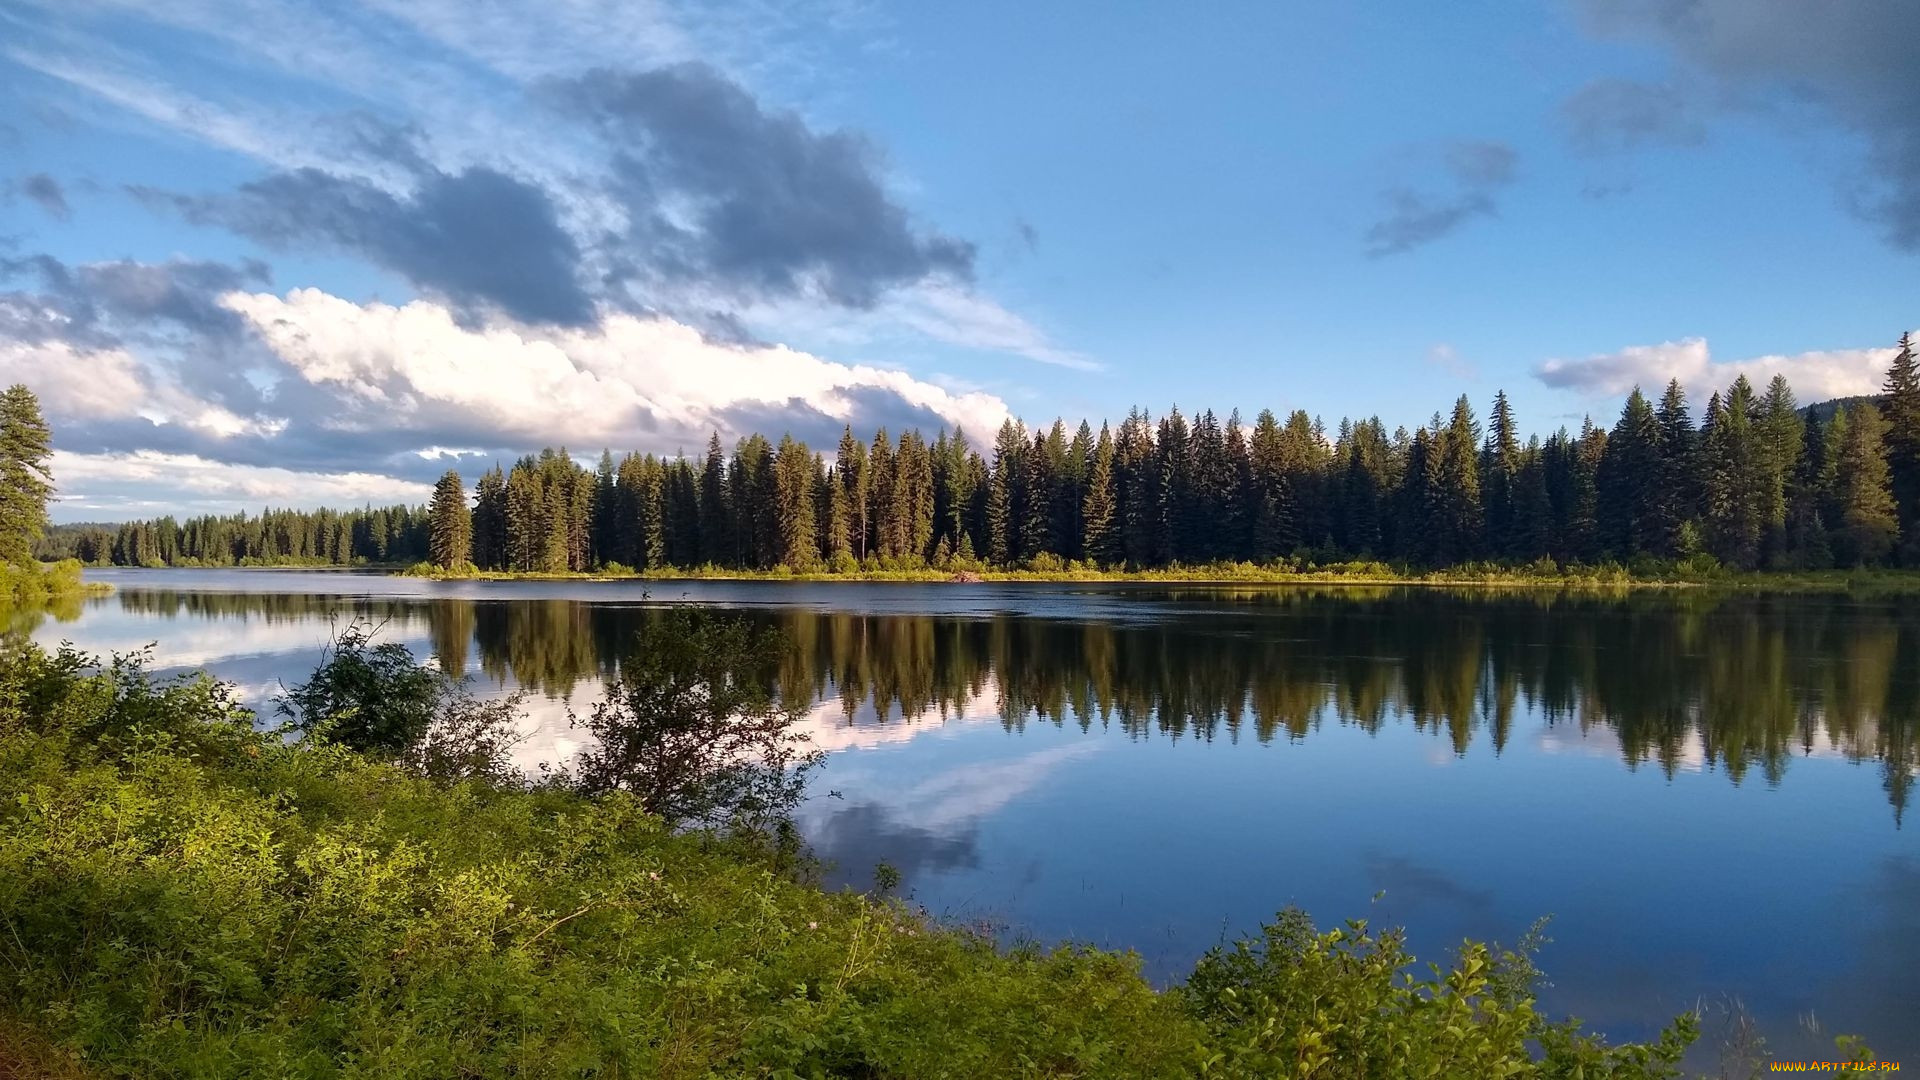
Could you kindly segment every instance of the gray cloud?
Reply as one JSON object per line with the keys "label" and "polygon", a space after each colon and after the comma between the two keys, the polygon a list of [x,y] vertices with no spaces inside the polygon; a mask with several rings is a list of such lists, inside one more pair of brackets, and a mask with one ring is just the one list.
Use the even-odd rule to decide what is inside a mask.
{"label": "gray cloud", "polygon": [[1857,212],[1881,225],[1890,244],[1903,250],[1920,251],[1920,78],[1915,78],[1912,43],[1920,39],[1920,5],[1892,0],[1827,0],[1821,3],[1754,3],[1749,0],[1579,0],[1580,8],[1596,33],[1650,42],[1668,51],[1684,69],[1705,76],[1711,90],[1735,103],[1763,105],[1776,100],[1815,105],[1866,140],[1870,178],[1848,194]]}
{"label": "gray cloud", "polygon": [[1588,153],[1607,153],[1655,145],[1692,146],[1705,142],[1706,128],[1697,115],[1697,106],[1676,87],[1605,77],[1588,83],[1564,102],[1560,113],[1575,146]]}
{"label": "gray cloud", "polygon": [[810,293],[852,308],[871,308],[888,289],[936,277],[971,280],[975,248],[965,241],[918,230],[881,182],[877,149],[860,134],[843,130],[815,132],[794,112],[765,109],[741,87],[704,64],[686,63],[637,73],[603,69],[552,86],[549,94],[559,107],[581,113],[604,138],[612,154],[612,193],[629,215],[625,273],[648,279],[690,277],[740,297],[775,299]]}
{"label": "gray cloud", "polygon": [[71,210],[61,186],[54,178],[44,173],[35,173],[24,178],[19,184],[20,193],[37,204],[52,217],[63,221],[71,219]]}
{"label": "gray cloud", "polygon": [[1367,255],[1375,258],[1406,252],[1445,236],[1475,218],[1498,214],[1494,194],[1512,183],[1517,169],[1518,156],[1511,146],[1497,141],[1474,140],[1451,143],[1441,149],[1440,166],[1452,180],[1451,189],[1439,194],[1403,185],[1389,188],[1384,194],[1388,212],[1365,232]]}
{"label": "gray cloud", "polygon": [[288,247],[303,242],[319,242],[352,251],[401,274],[418,287],[468,312],[492,307],[525,321],[581,326],[594,320],[594,305],[575,274],[582,255],[573,237],[560,224],[550,195],[541,188],[492,169],[475,166],[452,175],[428,168],[411,194],[401,198],[367,182],[308,168],[275,174],[225,196],[186,196],[147,191],[144,196],[174,207],[195,223],[220,225],[271,246]]}

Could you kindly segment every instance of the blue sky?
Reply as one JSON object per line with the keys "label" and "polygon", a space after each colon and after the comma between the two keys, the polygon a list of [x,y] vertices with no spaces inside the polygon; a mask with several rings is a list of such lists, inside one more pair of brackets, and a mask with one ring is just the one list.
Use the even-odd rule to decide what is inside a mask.
{"label": "blue sky", "polygon": [[1893,338],[1920,318],[1920,82],[1910,75],[1920,7],[1900,0],[1767,5],[1728,0],[1286,4],[1107,4],[617,3],[610,0],[176,0],[0,0],[0,377],[35,386],[55,423],[62,520],[409,497],[449,465],[467,472],[544,444],[670,452],[758,429],[823,442],[841,426],[960,426],[979,439],[1010,414],[1031,423],[1121,416],[1132,406],[1373,416],[1412,427],[1465,391],[1481,410],[1505,388],[1530,431],[1614,416],[1627,387],[1679,377],[1699,399],[1738,373],[1790,376],[1804,401],[1872,389]]}

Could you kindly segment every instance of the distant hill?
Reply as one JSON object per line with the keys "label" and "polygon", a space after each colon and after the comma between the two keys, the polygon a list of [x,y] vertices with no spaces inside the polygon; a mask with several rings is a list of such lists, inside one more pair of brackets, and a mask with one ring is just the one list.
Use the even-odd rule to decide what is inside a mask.
{"label": "distant hill", "polygon": [[1831,421],[1840,408],[1861,403],[1881,403],[1885,395],[1867,395],[1833,399],[1805,406],[1800,409],[1802,415],[1810,419],[1815,419],[1824,424]]}

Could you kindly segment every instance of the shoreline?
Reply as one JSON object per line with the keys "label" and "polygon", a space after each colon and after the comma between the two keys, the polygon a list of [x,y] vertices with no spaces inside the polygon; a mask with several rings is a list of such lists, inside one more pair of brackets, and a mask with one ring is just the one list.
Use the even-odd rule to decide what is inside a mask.
{"label": "shoreline", "polygon": [[1920,570],[1739,571],[1700,575],[1636,575],[1616,567],[1598,568],[1589,573],[1533,574],[1519,570],[1464,573],[1444,570],[1400,573],[1315,569],[1287,570],[1244,567],[1180,567],[1127,571],[1073,570],[996,570],[874,569],[849,572],[711,569],[677,569],[621,573],[490,571],[451,573],[395,565],[327,566],[287,564],[236,566],[91,567],[87,569],[218,570],[273,572],[359,573],[437,581],[519,582],[713,582],[1070,585],[1079,584],[1289,587],[1294,586],[1448,588],[1473,589],[1687,590],[1696,589],[1792,593],[1920,593]]}

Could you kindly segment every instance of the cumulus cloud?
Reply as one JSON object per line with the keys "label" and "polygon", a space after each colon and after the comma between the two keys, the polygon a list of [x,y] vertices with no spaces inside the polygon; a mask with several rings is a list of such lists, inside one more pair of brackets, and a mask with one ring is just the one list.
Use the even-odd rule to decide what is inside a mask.
{"label": "cumulus cloud", "polygon": [[1674,378],[1697,397],[1721,389],[1741,375],[1762,387],[1776,375],[1784,375],[1802,403],[1878,393],[1897,349],[1891,347],[1828,350],[1723,361],[1714,359],[1705,338],[1689,338],[1674,342],[1626,347],[1616,352],[1573,359],[1549,359],[1536,368],[1535,375],[1544,385],[1596,398],[1618,398],[1637,386],[1651,394]]}
{"label": "cumulus cloud", "polygon": [[795,112],[766,108],[739,85],[705,64],[690,62],[644,71],[603,68],[555,85],[550,93],[560,108],[581,114],[606,141],[613,175],[608,190],[627,213],[631,272],[671,281],[689,278],[748,299],[813,293],[841,306],[870,309],[888,289],[936,277],[970,280],[975,256],[972,244],[916,228],[881,182],[879,150],[855,131],[815,131]]}
{"label": "cumulus cloud", "polygon": [[1826,0],[1820,3],[1755,3],[1750,0],[1578,0],[1589,26],[1599,34],[1649,42],[1666,51],[1686,73],[1701,78],[1705,93],[1739,107],[1784,102],[1811,104],[1865,139],[1872,182],[1852,196],[1860,212],[1881,224],[1893,246],[1920,251],[1920,80],[1913,76],[1912,42],[1920,39],[1920,5],[1894,0]]}
{"label": "cumulus cloud", "polygon": [[64,519],[124,518],[155,513],[224,513],[270,506],[300,508],[424,501],[432,486],[374,473],[303,471],[275,467],[237,464],[190,455],[140,450],[122,453],[77,453],[56,450],[49,462],[61,495],[55,511]]}
{"label": "cumulus cloud", "polygon": [[247,184],[230,196],[147,195],[178,208],[191,221],[224,226],[281,249],[312,241],[356,253],[399,273],[421,289],[468,310],[495,307],[519,319],[575,324],[591,321],[595,307],[575,276],[582,252],[560,221],[546,190],[489,168],[472,167],[451,175],[427,168],[413,192],[398,197],[365,180],[340,177],[313,167],[284,172]]}
{"label": "cumulus cloud", "polygon": [[1608,153],[1655,145],[1692,146],[1706,141],[1706,129],[1698,114],[1698,105],[1676,87],[1616,78],[1601,78],[1588,83],[1562,103],[1561,113],[1575,147],[1590,153]]}
{"label": "cumulus cloud", "polygon": [[1511,146],[1497,141],[1471,140],[1452,143],[1440,148],[1437,162],[1452,184],[1437,192],[1404,185],[1392,186],[1384,194],[1388,212],[1368,229],[1365,236],[1367,254],[1374,258],[1407,252],[1448,235],[1475,218],[1497,215],[1496,193],[1513,183],[1519,156]]}
{"label": "cumulus cloud", "polygon": [[[945,387],[896,368],[837,363],[786,346],[721,343],[688,325],[659,315],[607,313],[583,327],[520,321],[494,311],[475,318],[445,302],[357,303],[317,290],[261,291],[267,268],[202,262],[68,264],[39,256],[0,262],[0,278],[27,278],[36,288],[0,293],[0,382],[24,381],[42,396],[62,450],[89,461],[140,460],[144,478],[178,467],[181,495],[196,506],[209,503],[183,481],[206,460],[258,484],[283,474],[383,478],[362,494],[318,481],[311,490],[356,503],[396,484],[419,486],[448,467],[475,468],[550,445],[668,453],[699,449],[716,430],[728,443],[749,433],[791,434],[825,450],[849,423],[864,435],[875,428],[961,429],[983,443],[1009,414],[1005,402],[989,393]],[[62,484],[99,513],[98,490],[74,487]],[[57,511],[72,518],[78,503]]]}
{"label": "cumulus cloud", "polygon": [[469,329],[442,305],[422,300],[400,306],[353,303],[309,288],[287,294],[233,293],[224,302],[247,320],[272,352],[305,382],[332,390],[338,411],[328,422],[342,431],[414,431],[425,445],[460,445],[474,428],[506,441],[633,445],[662,450],[703,441],[712,428],[736,436],[746,432],[727,421],[730,414],[757,408],[771,421],[797,401],[840,423],[866,424],[863,407],[882,397],[977,434],[992,432],[1008,414],[1004,403],[988,394],[956,394],[897,370],[835,363],[783,346],[736,346],[712,343],[690,327],[665,318],[615,314],[588,328],[551,327],[505,321]]}

